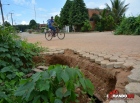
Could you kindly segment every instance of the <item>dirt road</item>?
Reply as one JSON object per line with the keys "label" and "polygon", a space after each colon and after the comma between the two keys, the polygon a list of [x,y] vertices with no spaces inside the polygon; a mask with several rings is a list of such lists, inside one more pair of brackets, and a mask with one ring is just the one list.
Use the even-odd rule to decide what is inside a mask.
{"label": "dirt road", "polygon": [[80,50],[89,51],[106,52],[113,54],[111,53],[119,53],[117,52],[124,54],[131,54],[135,55],[140,56],[140,36],[135,36],[117,35],[117,36],[112,34],[111,32],[94,32],[90,33],[66,33],[66,36],[64,40],[60,40],[56,37],[51,40],[52,41],[47,41],[45,38],[44,34],[37,34],[21,33],[20,35],[25,38],[27,38],[28,41],[32,43],[39,42],[41,43],[41,46],[51,48],[67,48]]}

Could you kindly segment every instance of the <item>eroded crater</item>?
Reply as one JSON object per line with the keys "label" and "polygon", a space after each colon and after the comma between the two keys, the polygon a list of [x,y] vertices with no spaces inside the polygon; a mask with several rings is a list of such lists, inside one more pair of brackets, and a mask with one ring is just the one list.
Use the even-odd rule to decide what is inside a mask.
{"label": "eroded crater", "polygon": [[83,72],[85,76],[91,80],[94,85],[95,88],[94,95],[95,96],[101,101],[105,101],[106,99],[107,94],[111,91],[115,89],[119,90],[122,93],[124,93],[124,88],[127,83],[128,83],[127,79],[127,75],[131,74],[129,69],[121,69],[123,68],[117,69],[109,69],[103,68],[99,65],[93,62],[92,62],[85,58],[81,57],[73,52],[72,50],[65,50],[65,53],[63,54],[55,54],[51,56],[47,55],[43,55],[36,57],[33,58],[34,62],[37,63],[45,62],[45,65],[53,65],[57,64],[68,65],[70,67],[77,67]]}

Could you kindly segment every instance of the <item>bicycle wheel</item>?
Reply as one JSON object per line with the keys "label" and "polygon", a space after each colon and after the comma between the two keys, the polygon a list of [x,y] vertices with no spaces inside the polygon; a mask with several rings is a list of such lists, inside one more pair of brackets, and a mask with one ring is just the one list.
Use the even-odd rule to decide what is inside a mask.
{"label": "bicycle wheel", "polygon": [[65,33],[63,32],[58,32],[57,35],[57,37],[61,40],[65,38]]}
{"label": "bicycle wheel", "polygon": [[52,32],[46,32],[45,35],[45,37],[49,42],[53,37],[51,33]]}

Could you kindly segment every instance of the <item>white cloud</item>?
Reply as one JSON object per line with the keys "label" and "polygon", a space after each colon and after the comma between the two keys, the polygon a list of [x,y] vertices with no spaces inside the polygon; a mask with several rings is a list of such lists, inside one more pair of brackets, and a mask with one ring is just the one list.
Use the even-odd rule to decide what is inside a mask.
{"label": "white cloud", "polygon": [[61,13],[58,11],[53,12],[49,13],[51,16],[59,15]]}
{"label": "white cloud", "polygon": [[31,5],[29,4],[35,5],[36,4],[36,0],[13,0],[15,4],[26,5]]}
{"label": "white cloud", "polygon": [[29,23],[25,21],[22,21],[21,24],[24,25],[28,25]]}
{"label": "white cloud", "polygon": [[36,0],[32,0],[31,2],[34,6],[36,4]]}
{"label": "white cloud", "polygon": [[[94,1],[89,1],[87,2],[86,3],[86,7],[89,8],[98,8],[102,9],[105,8],[105,2],[103,1],[97,2],[99,1],[92,2]],[[106,3],[108,3],[107,1]]]}
{"label": "white cloud", "polygon": [[104,5],[101,5],[100,4],[99,9],[103,9],[107,6]]}
{"label": "white cloud", "polygon": [[128,9],[126,13],[126,16],[138,16],[140,13],[139,4],[139,0],[126,0],[125,3],[126,4],[130,3],[129,4]]}
{"label": "white cloud", "polygon": [[13,0],[14,2],[14,3],[22,5],[28,5],[29,3],[29,1],[23,0]]}
{"label": "white cloud", "polygon": [[89,8],[94,8],[95,3],[93,2],[88,2],[87,4],[86,2],[86,7]]}
{"label": "white cloud", "polygon": [[51,11],[54,12],[58,10],[56,8],[52,8]]}
{"label": "white cloud", "polygon": [[23,15],[21,14],[15,14],[15,16],[19,16],[18,17]]}
{"label": "white cloud", "polygon": [[43,8],[38,8],[37,10],[45,12],[47,12],[47,10]]}

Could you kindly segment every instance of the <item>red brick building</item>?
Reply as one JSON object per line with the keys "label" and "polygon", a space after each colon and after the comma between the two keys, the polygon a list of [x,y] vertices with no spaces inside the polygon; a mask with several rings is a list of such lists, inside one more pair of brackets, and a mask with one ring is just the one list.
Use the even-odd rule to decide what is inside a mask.
{"label": "red brick building", "polygon": [[[94,13],[97,14],[99,14],[99,10],[95,9],[92,9],[88,8],[88,14],[90,19]],[[94,21],[90,21],[91,27],[92,25],[92,30],[94,30],[95,26],[95,25]]]}
{"label": "red brick building", "polygon": [[39,24],[39,28],[46,27],[46,24]]}

